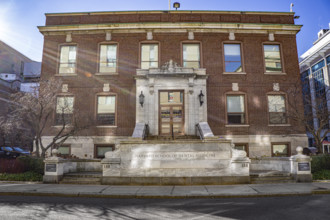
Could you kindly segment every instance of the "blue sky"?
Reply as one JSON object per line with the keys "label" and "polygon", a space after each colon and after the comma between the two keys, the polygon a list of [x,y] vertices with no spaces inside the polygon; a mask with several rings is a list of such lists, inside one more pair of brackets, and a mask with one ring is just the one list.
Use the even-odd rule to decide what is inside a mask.
{"label": "blue sky", "polygon": [[[46,23],[44,13],[59,12],[109,11],[148,10],[168,10],[169,4],[169,0],[0,0],[0,39],[30,58],[37,61],[41,61],[43,42],[43,37],[38,31],[37,26],[42,26]],[[310,48],[317,37],[317,32],[322,28],[328,29],[330,20],[330,0],[228,0],[171,0],[171,4],[176,1],[181,2],[181,8],[178,10],[218,10],[241,11],[273,11],[288,12],[290,9],[290,3],[294,3],[294,12],[301,17],[296,21],[296,24],[300,24],[305,25],[297,36],[298,54],[300,55]]]}

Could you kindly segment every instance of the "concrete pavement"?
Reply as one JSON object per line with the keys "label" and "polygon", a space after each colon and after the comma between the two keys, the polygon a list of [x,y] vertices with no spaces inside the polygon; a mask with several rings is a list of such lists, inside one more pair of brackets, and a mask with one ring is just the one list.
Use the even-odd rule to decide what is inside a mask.
{"label": "concrete pavement", "polygon": [[51,196],[74,197],[98,197],[121,198],[210,198],[243,197],[255,197],[278,196],[293,196],[319,194],[330,194],[330,182],[296,183],[270,184],[258,184],[236,185],[211,185],[189,186],[132,186],[86,185],[47,184],[10,183],[0,182],[0,195],[15,195],[38,196]]}

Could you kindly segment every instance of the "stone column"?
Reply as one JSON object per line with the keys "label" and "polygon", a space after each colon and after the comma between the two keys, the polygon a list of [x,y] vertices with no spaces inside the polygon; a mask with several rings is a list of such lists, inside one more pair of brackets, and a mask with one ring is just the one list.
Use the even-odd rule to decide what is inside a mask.
{"label": "stone column", "polygon": [[246,152],[241,150],[234,149],[232,145],[231,153],[232,151],[231,168],[231,175],[234,176],[248,176],[249,178],[249,174],[250,168],[249,168],[251,161],[247,156]]}
{"label": "stone column", "polygon": [[297,182],[312,182],[311,165],[311,158],[308,156],[302,154],[303,150],[304,149],[300,146],[299,145],[296,149],[296,150],[298,154],[290,157],[291,171],[291,175],[292,173],[294,177],[296,181]]}
{"label": "stone column", "polygon": [[47,158],[44,160],[45,166],[45,173],[43,177],[43,182],[46,183],[58,183],[62,180],[64,172],[64,162],[67,160],[58,157],[56,156],[57,154],[57,150],[53,148],[52,153],[54,156]]}
{"label": "stone column", "polygon": [[121,175],[120,168],[121,164],[121,160],[119,152],[119,150],[118,150],[111,152],[113,151],[107,152],[105,154],[105,158],[101,161],[103,172],[102,176],[105,177],[118,177]]}

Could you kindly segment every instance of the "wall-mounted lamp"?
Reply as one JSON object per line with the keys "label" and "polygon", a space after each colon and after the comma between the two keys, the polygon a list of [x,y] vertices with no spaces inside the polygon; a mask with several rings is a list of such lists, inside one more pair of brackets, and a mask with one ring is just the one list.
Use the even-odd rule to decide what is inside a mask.
{"label": "wall-mounted lamp", "polygon": [[145,95],[144,97],[142,90],[141,93],[139,96],[139,102],[141,106],[142,107],[143,107],[144,101]]}
{"label": "wall-mounted lamp", "polygon": [[180,8],[180,3],[179,2],[175,2],[174,1],[173,6],[176,10],[179,8]]}
{"label": "wall-mounted lamp", "polygon": [[200,106],[202,106],[204,102],[204,94],[202,92],[202,90],[201,90],[199,95],[198,95],[200,103]]}

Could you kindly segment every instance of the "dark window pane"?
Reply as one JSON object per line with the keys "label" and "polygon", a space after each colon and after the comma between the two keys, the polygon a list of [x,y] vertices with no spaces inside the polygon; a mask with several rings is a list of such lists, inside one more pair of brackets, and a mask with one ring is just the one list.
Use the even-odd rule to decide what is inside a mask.
{"label": "dark window pane", "polygon": [[63,125],[63,121],[64,119],[65,125],[68,125],[72,123],[72,114],[56,114],[55,120],[55,124],[58,125]]}
{"label": "dark window pane", "polygon": [[228,124],[244,124],[245,122],[244,114],[240,113],[228,113]]}
{"label": "dark window pane", "polygon": [[270,118],[269,119],[270,124],[285,124],[287,123],[286,118],[286,114],[281,112],[270,112],[269,115]]}
{"label": "dark window pane", "polygon": [[115,125],[115,113],[111,113],[107,114],[97,114],[97,121],[99,125]]}

